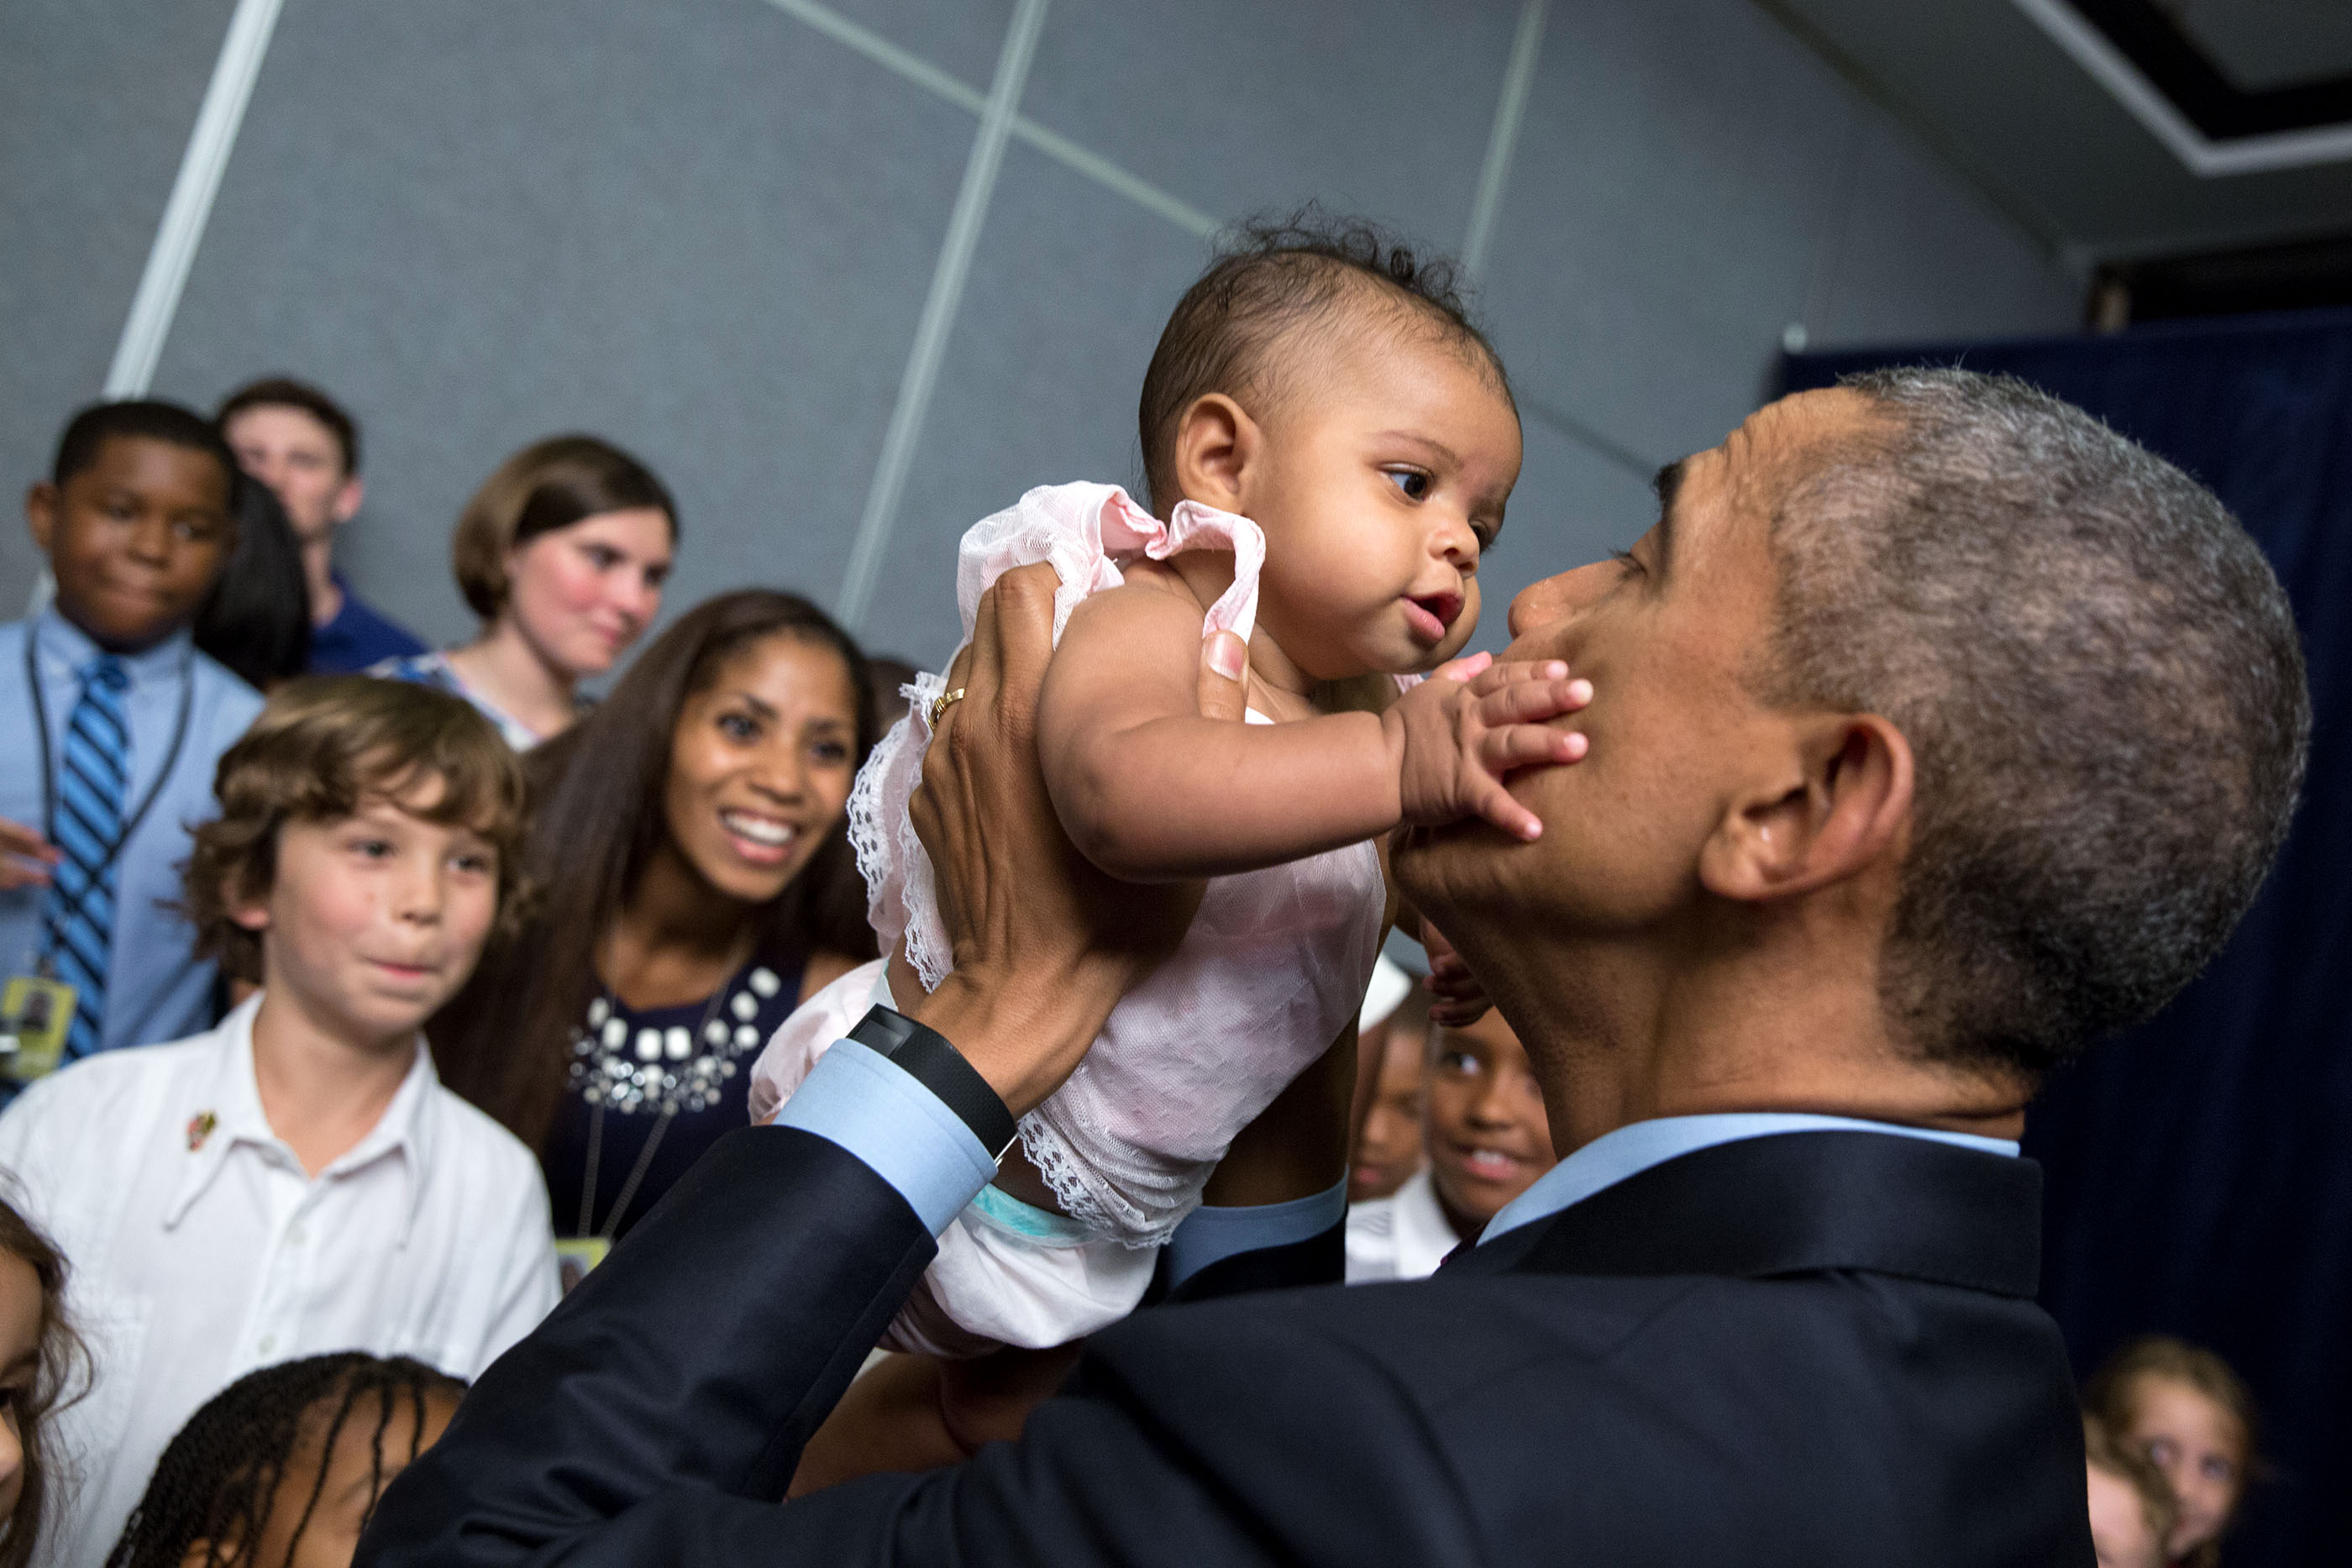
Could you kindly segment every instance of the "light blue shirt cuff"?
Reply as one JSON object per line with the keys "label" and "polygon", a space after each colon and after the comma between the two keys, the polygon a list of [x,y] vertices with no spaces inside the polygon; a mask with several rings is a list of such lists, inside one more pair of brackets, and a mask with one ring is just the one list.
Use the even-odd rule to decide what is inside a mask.
{"label": "light blue shirt cuff", "polygon": [[1347,1207],[1347,1183],[1344,1177],[1328,1189],[1307,1197],[1272,1205],[1199,1207],[1180,1223],[1168,1244],[1169,1278],[1171,1288],[1212,1264],[1242,1253],[1293,1244],[1311,1239],[1343,1223]]}
{"label": "light blue shirt cuff", "polygon": [[773,1124],[800,1128],[833,1142],[866,1164],[903,1197],[936,1239],[996,1174],[996,1166],[976,1135],[953,1111],[917,1080],[873,1050],[850,1040],[836,1041],[778,1112]]}

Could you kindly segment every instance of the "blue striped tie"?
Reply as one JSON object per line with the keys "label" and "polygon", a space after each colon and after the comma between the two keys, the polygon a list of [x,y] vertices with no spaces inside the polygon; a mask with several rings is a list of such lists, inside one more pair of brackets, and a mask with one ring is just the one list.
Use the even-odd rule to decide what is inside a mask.
{"label": "blue striped tie", "polygon": [[58,977],[77,988],[78,1004],[65,1049],[68,1060],[96,1052],[103,1031],[115,904],[118,845],[129,776],[130,736],[124,695],[130,680],[121,658],[102,653],[79,671],[83,691],[68,717],[58,791],[57,841],[65,856],[55,871],[47,913]]}

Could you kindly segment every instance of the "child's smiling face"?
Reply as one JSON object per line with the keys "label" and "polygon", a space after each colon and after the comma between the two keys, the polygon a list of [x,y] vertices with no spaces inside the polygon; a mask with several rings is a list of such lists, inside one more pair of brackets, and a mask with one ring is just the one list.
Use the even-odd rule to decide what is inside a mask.
{"label": "child's smiling face", "polygon": [[1443,1030],[1436,1037],[1426,1086],[1427,1145],[1433,1186],[1449,1218],[1466,1238],[1557,1163],[1541,1089],[1520,1041],[1498,1012],[1490,1012],[1468,1028]]}
{"label": "child's smiling face", "polygon": [[135,653],[174,632],[193,619],[236,538],[229,506],[231,477],[213,455],[153,437],[115,434],[100,443],[91,465],[59,486],[37,483],[27,496],[26,515],[34,538],[51,560],[58,612],[105,648]]}
{"label": "child's smiling face", "polygon": [[1517,417],[1485,351],[1445,332],[1408,305],[1369,293],[1321,326],[1305,326],[1275,352],[1294,355],[1259,426],[1261,450],[1242,473],[1239,510],[1262,524],[1268,540],[1258,617],[1291,661],[1314,680],[1427,670],[1461,652],[1478,622],[1478,559],[1497,534],[1523,455]]}
{"label": "child's smiling face", "polygon": [[288,821],[279,830],[271,887],[231,912],[248,930],[268,934],[264,945],[264,988],[285,996],[307,1016],[334,1033],[372,1043],[404,1038],[450,998],[469,977],[496,915],[499,894],[497,852],[483,834],[466,825],[431,820],[446,787],[437,775],[418,779],[399,800],[370,799],[348,818]]}
{"label": "child's smiling face", "polygon": [[2178,1560],[2220,1533],[2233,1513],[2242,1487],[2247,1442],[2244,1428],[2231,1412],[2185,1380],[2153,1374],[2143,1377],[2134,1391],[2135,1408],[2129,1435],[2161,1471],[2179,1507],[2179,1516],[2166,1551]]}

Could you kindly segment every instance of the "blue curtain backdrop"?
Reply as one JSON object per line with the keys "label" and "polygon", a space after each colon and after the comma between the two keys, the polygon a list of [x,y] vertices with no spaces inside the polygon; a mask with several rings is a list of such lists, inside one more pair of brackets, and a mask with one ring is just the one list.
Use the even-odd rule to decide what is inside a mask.
{"label": "blue curtain backdrop", "polygon": [[2352,1531],[2352,310],[2327,310],[2141,327],[2121,334],[1790,357],[1784,384],[1791,391],[1832,384],[1843,373],[1891,364],[1951,364],[2014,374],[2080,405],[2212,486],[2263,546],[2294,602],[2308,662],[2316,723],[2305,795],[2288,846],[2258,903],[2219,960],[2158,1018],[2055,1077],[2028,1116],[2027,1148],[2048,1170],[2043,1301],[2063,1329],[2080,1375],[2136,1333],[2165,1331],[2215,1348],[2247,1377],[2261,1405],[2277,1478],[2256,1490],[2225,1560],[2269,1566],[2341,1559]]}

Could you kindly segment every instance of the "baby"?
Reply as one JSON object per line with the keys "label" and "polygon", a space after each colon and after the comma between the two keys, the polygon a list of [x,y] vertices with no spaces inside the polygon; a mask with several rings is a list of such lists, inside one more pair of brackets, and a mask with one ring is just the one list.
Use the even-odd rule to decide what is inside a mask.
{"label": "baby", "polygon": [[[1374,840],[1400,826],[1481,818],[1522,839],[1541,830],[1500,782],[1511,769],[1579,758],[1583,737],[1546,725],[1590,698],[1561,664],[1491,667],[1484,655],[1453,664],[1478,618],[1477,560],[1497,534],[1522,456],[1518,420],[1500,364],[1451,293],[1450,276],[1359,230],[1326,233],[1267,230],[1213,265],[1176,307],[1145,378],[1139,423],[1154,517],[1110,485],[1036,488],[965,535],[957,584],[967,636],[983,590],[1006,570],[1043,559],[1056,566],[1055,649],[1037,709],[1040,762],[1055,808],[1076,846],[1108,874],[1137,882],[1209,878],[1205,898],[1177,955],[1120,1004],[1076,1073],[1022,1123],[1021,1152],[950,1228],[888,1343],[949,1355],[1064,1343],[1125,1315],[1149,1284],[1156,1248],[1192,1210],[1232,1137],[1348,1030],[1364,994],[1392,907]],[[755,1070],[751,1111],[764,1116],[872,1004],[936,986],[950,967],[926,859],[906,813],[945,683],[927,675],[907,689],[913,704],[860,774],[849,811],[884,962],[850,972],[787,1020]],[[1247,643],[1247,725],[1199,717],[1195,688],[1203,636],[1223,630]]]}

